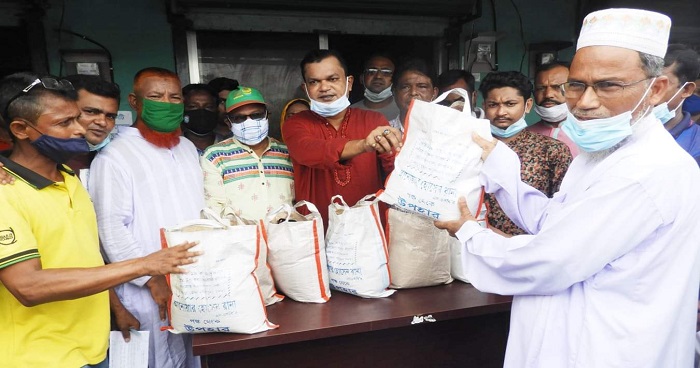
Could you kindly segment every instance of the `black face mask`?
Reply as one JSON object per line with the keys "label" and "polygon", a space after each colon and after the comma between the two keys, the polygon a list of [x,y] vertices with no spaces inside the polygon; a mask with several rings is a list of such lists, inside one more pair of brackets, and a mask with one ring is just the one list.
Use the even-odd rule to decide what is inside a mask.
{"label": "black face mask", "polygon": [[218,113],[204,109],[184,111],[183,126],[194,134],[204,136],[212,133],[216,127],[218,122]]}

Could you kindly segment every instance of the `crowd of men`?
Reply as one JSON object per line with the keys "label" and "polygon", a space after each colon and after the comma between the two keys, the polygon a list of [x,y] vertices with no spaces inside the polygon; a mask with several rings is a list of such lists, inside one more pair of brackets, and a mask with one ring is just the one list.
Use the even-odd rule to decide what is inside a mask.
{"label": "crowd of men", "polygon": [[[671,20],[662,14],[632,9],[608,9],[586,16],[572,63],[557,62],[541,66],[531,80],[518,71],[493,71],[484,77],[477,90],[472,73],[453,69],[436,76],[425,61],[411,58],[398,63],[389,55],[377,52],[368,58],[360,75],[365,97],[352,105],[348,98],[354,80],[342,56],[334,50],[311,50],[300,63],[302,87],[308,99],[292,99],[283,110],[281,128],[284,143],[269,136],[269,106],[260,90],[225,77],[182,87],[177,73],[153,66],[137,72],[127,102],[137,115],[132,126],[115,127],[121,92],[118,86],[94,76],[73,75],[63,79],[21,72],[0,80],[0,151],[0,212],[0,341],[0,360],[11,366],[49,366],[58,361],[73,367],[105,367],[110,318],[128,341],[130,329],[150,330],[149,367],[199,367],[189,336],[166,333],[169,290],[165,275],[197,260],[193,242],[162,250],[158,229],[199,217],[201,208],[232,209],[240,216],[256,221],[281,204],[307,200],[324,209],[338,193],[350,204],[381,189],[400,151],[411,100],[434,101],[438,95],[461,87],[467,94],[450,93],[442,104],[490,121],[493,140],[469,136],[484,150],[481,179],[489,198],[489,230],[479,226],[462,200],[460,220],[435,223],[457,237],[464,245],[464,262],[474,286],[483,291],[515,296],[505,366],[567,367],[640,366],[656,367],[691,366],[695,343],[696,299],[700,282],[700,191],[700,127],[696,122],[700,58],[688,45],[667,45]],[[542,119],[529,127],[524,117],[533,108]],[[477,108],[477,92],[484,102]]]}

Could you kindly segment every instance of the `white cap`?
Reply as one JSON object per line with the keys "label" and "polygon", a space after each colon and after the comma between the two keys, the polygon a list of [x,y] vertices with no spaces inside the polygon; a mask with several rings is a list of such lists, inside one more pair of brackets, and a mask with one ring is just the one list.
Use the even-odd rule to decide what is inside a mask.
{"label": "white cap", "polygon": [[577,50],[589,46],[614,46],[633,50],[663,58],[666,53],[671,25],[671,20],[668,16],[655,12],[637,9],[625,9],[620,8],[602,10],[591,13],[584,19],[577,45]]}

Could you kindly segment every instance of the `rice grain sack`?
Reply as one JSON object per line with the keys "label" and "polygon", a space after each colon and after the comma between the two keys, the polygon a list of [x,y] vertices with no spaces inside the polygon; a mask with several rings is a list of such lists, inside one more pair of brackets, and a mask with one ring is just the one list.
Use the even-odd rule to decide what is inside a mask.
{"label": "rice grain sack", "polygon": [[[222,212],[221,217],[230,220],[232,226],[243,224],[248,225],[257,225],[261,234],[260,241],[260,250],[255,271],[255,273],[266,307],[284,299],[284,296],[277,293],[270,267],[267,260],[268,256],[268,249],[263,229],[258,222],[240,218],[231,207],[225,207]],[[204,211],[206,216],[209,216],[210,211]]]}
{"label": "rice grain sack", "polygon": [[[483,150],[472,139],[473,131],[488,139],[492,139],[489,120],[474,118],[471,114],[469,99],[465,90],[458,88],[444,93],[431,103],[412,99],[406,119],[402,148],[395,158],[394,170],[386,180],[385,189],[378,193],[380,200],[403,210],[437,220],[454,220],[460,217],[457,201],[463,195],[472,214],[479,214],[478,208],[483,199],[482,188],[478,177],[482,166],[481,155]],[[464,111],[460,111],[437,104],[451,93],[461,94],[465,99]]]}
{"label": "rice grain sack", "polygon": [[450,272],[451,265],[450,250],[451,237],[446,230],[440,230],[434,226],[434,220],[418,215],[391,208],[387,211],[388,216],[386,233],[389,246],[389,267],[391,271],[391,288],[399,289],[406,288],[413,288],[443,284],[447,284],[453,281]]}
{"label": "rice grain sack", "polygon": [[388,266],[388,250],[383,228],[379,216],[378,201],[373,194],[360,199],[353,207],[348,206],[340,195],[334,196],[329,207],[329,226],[326,236],[326,250],[330,284],[332,289],[366,298],[388,297],[396,291],[387,289],[390,283],[390,276]]}
{"label": "rice grain sack", "polygon": [[[329,284],[322,219],[316,207],[311,203],[304,201],[300,201],[293,207],[287,204],[267,214],[264,225],[269,252],[268,260],[275,283],[279,291],[288,297],[299,302],[324,303],[328,301],[331,295]],[[311,213],[305,216],[295,210],[305,205]]]}
{"label": "rice grain sack", "polygon": [[223,220],[219,222],[211,220],[195,220],[176,227],[161,229],[162,247],[171,247],[187,242],[200,242],[192,250],[203,251],[195,263],[183,266],[188,272],[183,274],[171,274],[166,277],[173,293],[167,310],[170,320],[170,331],[174,333],[230,332],[251,334],[279,327],[268,321],[264,301],[255,277],[254,272],[260,249],[260,236],[259,227],[255,225],[227,226]]}

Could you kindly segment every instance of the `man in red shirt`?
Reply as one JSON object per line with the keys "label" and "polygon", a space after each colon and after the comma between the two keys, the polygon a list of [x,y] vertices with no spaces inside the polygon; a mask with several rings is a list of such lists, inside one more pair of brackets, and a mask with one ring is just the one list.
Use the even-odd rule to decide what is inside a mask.
{"label": "man in red shirt", "polygon": [[332,50],[315,50],[308,53],[301,62],[303,86],[310,100],[311,110],[298,113],[284,123],[283,133],[294,167],[295,197],[297,201],[307,200],[319,207],[326,228],[329,216],[325,210],[332,196],[340,194],[348,204],[353,204],[366,195],[375,192],[383,187],[383,179],[393,170],[394,156],[401,148],[401,132],[390,126],[383,115],[374,111],[349,108],[348,93],[351,89],[353,77],[348,75],[346,64],[340,55]]}

